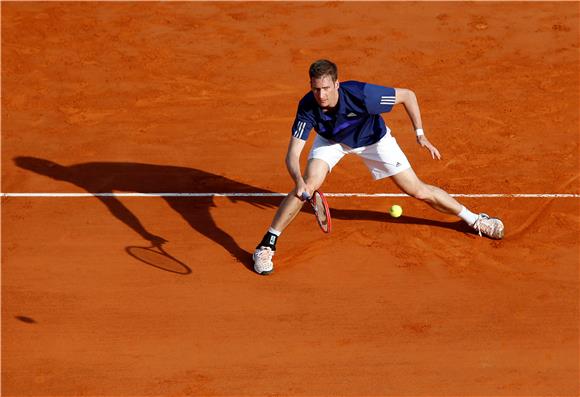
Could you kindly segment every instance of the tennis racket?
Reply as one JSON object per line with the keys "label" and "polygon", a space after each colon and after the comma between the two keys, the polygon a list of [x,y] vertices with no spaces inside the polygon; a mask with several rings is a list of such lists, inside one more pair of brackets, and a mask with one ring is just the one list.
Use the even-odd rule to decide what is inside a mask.
{"label": "tennis racket", "polygon": [[191,269],[183,262],[166,252],[160,244],[153,244],[150,246],[130,246],[125,248],[127,253],[134,258],[146,264],[168,272],[186,275],[191,273]]}
{"label": "tennis racket", "polygon": [[321,191],[315,190],[310,198],[305,191],[302,195],[302,199],[309,202],[314,212],[317,222],[321,229],[325,233],[331,233],[331,220],[329,208],[326,200]]}

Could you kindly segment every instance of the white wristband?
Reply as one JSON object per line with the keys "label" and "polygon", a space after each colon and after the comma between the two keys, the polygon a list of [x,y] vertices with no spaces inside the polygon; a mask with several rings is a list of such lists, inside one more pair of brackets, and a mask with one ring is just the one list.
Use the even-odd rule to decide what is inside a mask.
{"label": "white wristband", "polygon": [[425,134],[424,133],[423,129],[419,128],[415,130],[417,136],[421,136]]}

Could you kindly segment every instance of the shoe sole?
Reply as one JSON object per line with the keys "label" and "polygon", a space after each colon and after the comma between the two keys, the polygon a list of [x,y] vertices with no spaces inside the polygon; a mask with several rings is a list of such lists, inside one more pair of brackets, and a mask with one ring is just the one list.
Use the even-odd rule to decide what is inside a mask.
{"label": "shoe sole", "polygon": [[501,231],[500,229],[498,237],[494,238],[498,240],[503,239],[504,235],[504,225],[502,220],[498,218],[494,218],[497,219],[501,224]]}

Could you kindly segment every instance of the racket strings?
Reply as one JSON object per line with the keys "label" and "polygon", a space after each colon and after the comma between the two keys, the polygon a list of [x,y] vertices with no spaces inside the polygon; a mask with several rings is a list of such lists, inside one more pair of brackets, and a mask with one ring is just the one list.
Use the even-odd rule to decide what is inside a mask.
{"label": "racket strings", "polygon": [[324,203],[324,201],[317,191],[312,199],[313,203],[313,208],[318,221],[321,227],[326,230],[328,227],[328,223],[327,212]]}

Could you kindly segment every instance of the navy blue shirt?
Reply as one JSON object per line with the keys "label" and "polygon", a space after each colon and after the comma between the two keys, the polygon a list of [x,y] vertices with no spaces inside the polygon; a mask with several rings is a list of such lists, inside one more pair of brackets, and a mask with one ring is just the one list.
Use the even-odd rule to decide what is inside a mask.
{"label": "navy blue shirt", "polygon": [[346,81],[339,84],[339,99],[335,111],[324,113],[318,104],[312,91],[305,95],[299,102],[297,113],[292,129],[293,136],[306,141],[313,128],[318,134],[327,139],[344,144],[352,148],[367,146],[378,142],[387,132],[387,128],[380,114],[390,111],[395,103],[395,89],[356,81]]}

